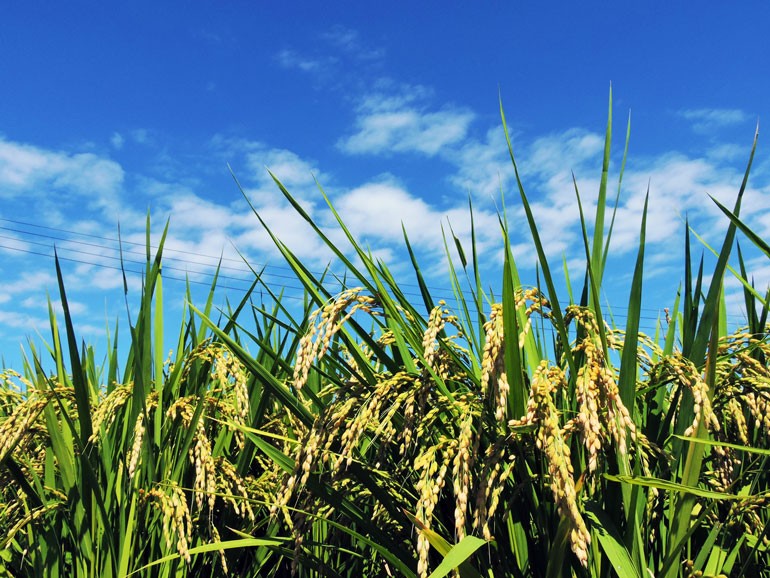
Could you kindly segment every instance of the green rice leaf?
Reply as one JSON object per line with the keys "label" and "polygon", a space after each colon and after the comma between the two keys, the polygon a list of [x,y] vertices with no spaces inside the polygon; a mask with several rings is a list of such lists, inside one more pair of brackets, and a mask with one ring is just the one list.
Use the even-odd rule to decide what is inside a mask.
{"label": "green rice leaf", "polygon": [[635,406],[635,395],[637,376],[637,353],[639,345],[638,339],[641,314],[644,257],[646,224],[649,195],[648,188],[643,210],[638,253],[633,277],[629,299],[626,331],[623,345],[618,386],[622,402],[633,416]]}
{"label": "green rice leaf", "polygon": [[468,559],[481,547],[485,545],[486,541],[474,536],[466,536],[449,550],[440,564],[429,576],[429,578],[442,578],[451,572],[453,569],[460,568],[460,576],[463,578],[470,577],[481,576],[475,569],[471,572],[467,569],[463,567]]}
{"label": "green rice leaf", "polygon": [[[261,547],[278,547],[285,543],[288,539],[279,540],[277,539],[252,538],[242,538],[233,540],[218,542],[214,542],[191,548],[188,551],[191,556],[211,552],[216,552],[221,550],[238,549]],[[163,557],[141,567],[127,574],[126,576],[131,576],[147,570],[148,568],[181,558],[180,554],[174,553]]]}
{"label": "green rice leaf", "polygon": [[678,492],[704,498],[716,500],[739,500],[745,498],[736,494],[726,493],[708,490],[699,487],[686,485],[658,478],[643,476],[624,476],[605,474],[602,476],[610,481],[653,488],[670,492]]}
{"label": "green rice leaf", "polygon": [[738,217],[743,197],[748,184],[748,180],[756,149],[758,137],[758,126],[757,128],[744,176],[730,217],[731,224],[728,228],[711,281],[693,346],[690,358],[697,364],[704,358],[712,330],[714,319],[718,317],[718,311],[724,273],[727,266],[739,221]]}
{"label": "green rice leaf", "polygon": [[[593,242],[588,262],[593,274],[594,281],[600,288],[603,278],[603,266],[605,259],[603,252],[604,238],[604,228],[608,178],[611,149],[612,125],[612,88],[610,85],[607,123],[605,133],[605,140],[601,176],[594,223]],[[600,309],[600,302],[592,302],[592,309],[596,310]]]}
{"label": "green rice leaf", "polygon": [[601,508],[597,502],[588,502],[585,506],[585,518],[589,523],[594,536],[598,538],[601,547],[619,578],[642,578],[642,575],[634,563],[616,527],[610,518]]}
{"label": "green rice leaf", "polygon": [[752,447],[739,444],[702,438],[687,437],[676,434],[672,437],[674,437],[687,442],[706,445],[712,447],[724,447],[759,455],[770,456],[770,449]]}
{"label": "green rice leaf", "polygon": [[[462,549],[456,551],[449,563],[452,564],[457,559],[462,578],[482,578],[477,570],[467,562],[467,558],[471,556],[477,549],[486,543],[485,541],[471,536],[465,537],[474,539],[468,540]],[[438,533],[428,527],[408,511],[404,510],[404,513],[417,528],[421,532],[425,535],[432,547],[437,550],[446,561],[450,554],[457,545],[452,545]],[[434,577],[432,573],[431,578],[437,578],[444,575],[458,566],[444,566],[443,563],[436,569],[442,568],[442,572]]]}
{"label": "green rice leaf", "polygon": [[[501,101],[500,106],[500,112],[503,125],[503,129],[507,145],[522,203],[533,239],[538,257],[538,262],[544,278],[548,292],[548,297],[552,307],[552,312],[555,326],[563,344],[568,344],[570,340],[555,286],[541,240],[539,231],[520,177]],[[564,353],[573,378],[577,375],[577,367],[571,351],[568,347]]]}

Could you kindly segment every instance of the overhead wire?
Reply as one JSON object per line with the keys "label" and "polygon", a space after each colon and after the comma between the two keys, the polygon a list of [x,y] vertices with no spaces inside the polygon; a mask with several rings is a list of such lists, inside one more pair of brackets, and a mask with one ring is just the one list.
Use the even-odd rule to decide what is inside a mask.
{"label": "overhead wire", "polygon": [[[57,234],[51,234],[0,225],[0,230],[21,235],[21,238],[0,234],[1,239],[57,250],[58,258],[62,261],[100,268],[122,271],[126,273],[142,275],[142,271],[126,268],[126,264],[145,266],[146,260],[134,260],[125,256],[146,255],[147,244],[69,230],[0,217],[0,221],[23,227],[32,227]],[[164,274],[164,279],[210,287],[215,276],[217,280],[216,286],[222,289],[245,292],[247,288],[228,283],[244,282],[250,286],[254,278],[254,271],[259,271],[263,281],[278,279],[288,280],[277,284],[289,291],[303,292],[302,296],[283,294],[284,299],[304,300],[304,287],[286,282],[297,279],[290,267],[277,265],[250,265],[242,259],[210,255],[174,248],[164,248],[164,263],[172,262],[182,266],[164,264],[164,271],[183,272],[185,277]],[[661,320],[661,310],[644,307],[640,319],[646,329],[652,327]],[[53,254],[0,243],[0,248],[36,256],[52,258]],[[400,283],[398,288],[413,288],[413,291],[401,290],[406,297],[420,297],[416,283]],[[62,235],[73,235],[112,243],[114,247],[107,247],[102,243],[91,242]],[[122,264],[116,265],[73,257],[67,254],[81,255]],[[612,306],[612,315],[616,320],[625,318],[620,312],[629,308]],[[106,254],[83,249],[83,247],[106,249],[114,254]],[[452,289],[432,286],[428,289],[453,293]],[[228,266],[222,262],[242,262],[243,267]],[[240,277],[220,271],[241,272],[248,277]],[[132,247],[144,247],[143,251],[124,249],[126,245]],[[199,280],[189,275],[211,278],[209,282]],[[55,243],[35,241],[25,237],[50,240]],[[453,296],[444,299],[459,304],[457,298]],[[192,256],[196,259],[174,256],[175,254]],[[204,271],[190,267],[205,267]],[[211,263],[198,260],[209,259]],[[150,244],[150,248],[158,248]],[[334,278],[334,273],[328,273]]]}

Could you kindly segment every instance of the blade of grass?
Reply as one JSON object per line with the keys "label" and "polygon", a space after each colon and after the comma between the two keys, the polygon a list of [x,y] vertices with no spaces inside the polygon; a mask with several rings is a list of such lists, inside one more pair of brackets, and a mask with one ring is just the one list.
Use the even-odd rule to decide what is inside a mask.
{"label": "blade of grass", "polygon": [[[501,101],[500,110],[504,133],[518,188],[538,257],[538,261],[546,284],[555,326],[563,344],[569,344],[569,338],[561,307],[545,253],[537,226],[520,177]],[[577,368],[571,350],[567,347],[564,353],[573,379],[577,377]]]}
{"label": "blade of grass", "polygon": [[[605,134],[605,139],[600,183],[594,225],[593,242],[588,261],[593,274],[594,281],[600,288],[603,278],[603,266],[605,259],[603,252],[604,238],[604,227],[608,177],[611,151],[612,121],[612,87],[610,86],[609,95],[608,116]],[[599,310],[602,304],[597,300],[593,300],[598,296],[591,293],[591,309],[595,311]],[[574,183],[576,191],[578,186]]]}
{"label": "blade of grass", "polygon": [[758,137],[758,128],[757,126],[748,162],[732,213],[731,223],[727,231],[711,281],[704,305],[703,312],[700,319],[690,359],[696,364],[700,364],[705,357],[705,353],[709,342],[715,317],[718,317],[719,302],[724,274],[735,237],[742,200],[747,186],[750,172],[756,149]]}
{"label": "blade of grass", "polygon": [[447,552],[439,566],[430,574],[428,578],[442,578],[454,570],[459,568],[461,578],[470,578],[482,576],[474,568],[472,572],[465,568],[468,560],[478,549],[486,544],[484,540],[470,535],[464,537]]}
{"label": "blade of grass", "polygon": [[597,502],[588,502],[585,506],[585,518],[589,523],[594,536],[596,536],[603,551],[612,565],[613,569],[617,574],[618,578],[641,578],[642,574],[638,570],[624,544],[620,534],[608,515],[603,511]]}
{"label": "blade of grass", "polygon": [[638,368],[637,359],[637,353],[639,346],[639,330],[641,314],[642,296],[646,225],[649,196],[649,187],[648,187],[643,210],[638,253],[633,276],[629,298],[627,320],[618,380],[618,387],[620,395],[622,401],[633,417]]}

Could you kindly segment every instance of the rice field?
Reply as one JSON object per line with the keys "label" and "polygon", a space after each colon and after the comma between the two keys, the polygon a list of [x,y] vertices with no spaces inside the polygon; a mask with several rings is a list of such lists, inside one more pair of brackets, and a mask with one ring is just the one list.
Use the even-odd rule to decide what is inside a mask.
{"label": "rice field", "polygon": [[[420,300],[405,296],[388,267],[359,244],[334,212],[350,246],[336,247],[276,177],[277,187],[345,267],[346,289],[334,294],[274,235],[275,244],[305,289],[306,301],[300,312],[282,302],[279,288],[263,285],[257,273],[253,287],[274,298],[268,310],[247,296],[216,323],[212,308],[215,284],[206,303],[188,306],[180,328],[164,327],[162,288],[163,238],[155,255],[148,250],[144,284],[124,357],[113,342],[103,364],[76,336],[61,269],[57,268],[63,315],[50,314],[51,341],[44,351],[33,351],[21,373],[3,369],[0,384],[0,576],[157,577],[212,576],[388,576],[689,578],[699,576],[770,576],[770,345],[767,328],[768,292],[753,287],[736,239],[770,256],[770,247],[741,221],[740,209],[757,140],[732,209],[720,206],[729,225],[713,271],[694,262],[689,231],[682,235],[683,286],[654,336],[640,333],[647,208],[641,216],[638,249],[624,328],[608,325],[599,305],[610,239],[613,205],[608,199],[612,120],[610,103],[601,185],[591,223],[580,207],[585,249],[585,284],[574,296],[560,294],[508,139],[519,188],[514,195],[527,215],[542,282],[538,288],[521,284],[504,213],[500,215],[503,283],[491,293],[482,277],[474,240],[466,248],[450,234],[446,241],[451,296],[431,295],[407,235],[403,239],[422,293]],[[742,278],[748,325],[735,330],[725,316],[724,279],[731,274]],[[164,334],[178,329],[177,346],[170,355],[163,348]]]}

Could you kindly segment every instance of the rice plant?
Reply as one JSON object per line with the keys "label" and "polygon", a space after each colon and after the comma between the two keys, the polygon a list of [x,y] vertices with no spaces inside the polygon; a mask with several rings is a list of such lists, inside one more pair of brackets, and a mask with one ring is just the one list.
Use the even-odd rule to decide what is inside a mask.
{"label": "rice plant", "polygon": [[[683,236],[684,284],[655,336],[640,333],[647,209],[640,215],[639,244],[624,329],[608,324],[599,305],[617,203],[608,202],[613,107],[610,99],[601,182],[591,238],[577,186],[585,255],[585,279],[579,300],[559,294],[509,139],[509,152],[538,260],[539,286],[521,284],[505,214],[500,214],[503,284],[494,293],[485,289],[474,235],[466,248],[450,231],[445,241],[452,296],[432,296],[406,232],[403,239],[422,298],[417,301],[404,293],[386,263],[375,259],[351,233],[321,188],[349,245],[338,247],[275,176],[276,186],[344,267],[342,292],[309,270],[254,212],[305,289],[306,303],[299,311],[284,304],[278,289],[264,284],[256,270],[254,284],[274,299],[271,309],[249,298],[214,316],[215,282],[204,306],[189,305],[175,351],[167,358],[163,350],[162,246],[153,256],[148,247],[145,282],[126,360],[119,360],[115,343],[105,364],[96,365],[91,348],[79,347],[57,264],[65,330],[51,313],[51,340],[46,352],[33,351],[22,375],[4,371],[0,393],[0,576],[154,576],[410,576],[619,577],[769,576],[770,345],[767,338],[768,295],[754,289],[739,246],[736,268],[729,266],[738,233],[770,258],[770,247],[739,218],[757,139],[732,210],[719,205],[730,223],[711,275],[693,262],[689,227]],[[743,283],[748,326],[732,331],[725,318],[724,276],[735,275]],[[625,153],[617,183],[620,196]],[[454,311],[441,298],[458,303]]]}

